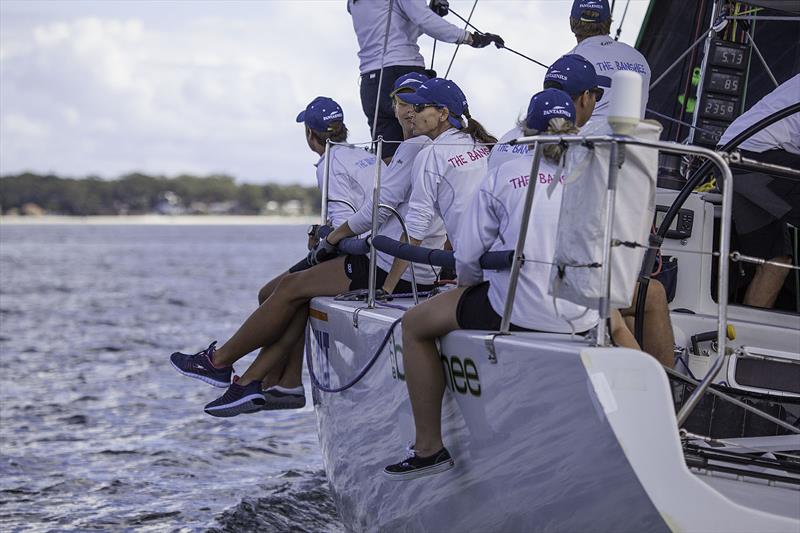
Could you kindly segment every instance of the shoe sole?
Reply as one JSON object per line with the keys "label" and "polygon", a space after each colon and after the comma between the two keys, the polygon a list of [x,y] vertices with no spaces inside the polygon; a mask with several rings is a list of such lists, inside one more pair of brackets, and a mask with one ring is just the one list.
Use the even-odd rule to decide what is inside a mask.
{"label": "shoe sole", "polygon": [[406,480],[410,480],[444,472],[453,468],[454,466],[454,460],[450,458],[450,460],[442,463],[404,473],[392,473],[385,470],[383,472],[386,478],[399,481]]}
{"label": "shoe sole", "polygon": [[197,374],[187,372],[179,368],[174,362],[170,361],[171,365],[181,374],[187,377],[197,379],[215,387],[220,388],[226,388],[230,386],[230,381],[226,382],[219,381],[209,377],[204,376]]}
{"label": "shoe sole", "polygon": [[303,396],[302,400],[288,401],[284,399],[277,399],[269,397],[266,397],[265,403],[260,409],[266,411],[274,410],[299,409],[305,407],[306,403],[305,396]]}
{"label": "shoe sole", "polygon": [[230,404],[222,406],[206,407],[205,412],[211,416],[220,417],[231,417],[243,414],[248,414],[257,412],[261,410],[265,400],[263,396],[252,394],[244,397]]}

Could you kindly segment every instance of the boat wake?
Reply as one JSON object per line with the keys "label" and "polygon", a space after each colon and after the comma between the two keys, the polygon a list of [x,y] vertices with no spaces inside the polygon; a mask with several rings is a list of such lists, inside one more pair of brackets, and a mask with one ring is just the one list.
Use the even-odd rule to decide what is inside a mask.
{"label": "boat wake", "polygon": [[336,533],[344,530],[329,490],[325,474],[323,470],[315,471],[290,470],[259,487],[260,496],[245,498],[237,505],[227,510],[217,517],[215,526],[207,530],[211,532],[250,531],[312,531]]}

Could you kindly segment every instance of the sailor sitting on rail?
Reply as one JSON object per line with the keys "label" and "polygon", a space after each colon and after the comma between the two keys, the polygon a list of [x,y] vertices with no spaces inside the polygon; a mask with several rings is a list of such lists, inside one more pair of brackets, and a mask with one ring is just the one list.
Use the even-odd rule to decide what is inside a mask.
{"label": "sailor sitting on rail", "polygon": [[[574,54],[568,54],[559,58],[550,66],[545,74],[543,88],[555,88],[560,89],[571,95],[576,111],[576,124],[584,124],[592,115],[597,103],[601,101],[604,91],[598,85],[598,77],[592,64],[580,55]],[[531,157],[532,153],[528,144],[510,145],[509,141],[522,137],[526,119],[524,116],[516,126],[506,133],[491,150],[488,165],[490,171],[511,160],[521,156]]]}
{"label": "sailor sitting on rail", "polygon": [[[215,386],[229,388],[221,397],[205,406],[208,414],[225,417],[262,410],[304,407],[305,395],[301,380],[304,331],[308,316],[308,303],[314,296],[333,296],[353,288],[367,287],[367,271],[361,259],[348,256],[336,257],[333,246],[323,239],[311,254],[315,261],[329,259],[305,271],[283,274],[265,286],[259,294],[260,305],[232,337],[217,350],[214,342],[206,349],[195,354],[173,353],[171,362],[182,374],[199,379]],[[426,139],[408,139],[402,143],[391,163],[383,175],[381,202],[402,209],[402,202],[407,202],[411,181],[411,165],[422,146],[430,141]],[[341,230],[329,236],[353,235],[368,229],[366,212],[360,211],[341,221]],[[232,385],[233,363],[259,347],[262,351],[244,374]],[[411,136],[410,106],[396,98],[395,113],[403,126],[407,138]],[[426,245],[439,247],[445,238],[439,221],[439,232],[434,231]],[[410,91],[415,85],[413,75],[397,81],[397,86]],[[411,290],[409,281],[401,281],[396,288],[404,293]],[[268,385],[275,385],[262,392],[262,379]],[[419,285],[419,290],[429,290],[431,285]],[[385,277],[386,272],[379,269],[378,274]],[[302,120],[310,118],[307,111]],[[391,236],[400,236],[399,230]]]}
{"label": "sailor sitting on rail", "polygon": [[[403,360],[416,430],[416,440],[407,457],[385,468],[384,473],[392,479],[410,479],[444,471],[454,466],[454,461],[443,444],[441,433],[441,407],[444,385],[436,339],[456,329],[499,330],[509,272],[481,271],[478,258],[485,252],[494,249],[506,249],[517,241],[527,187],[532,183],[546,185],[550,180],[563,180],[558,171],[562,148],[556,144],[545,148],[538,176],[530,178],[530,162],[520,157],[489,173],[462,219],[456,236],[455,251],[459,288],[441,294],[407,311],[403,318]],[[520,274],[517,297],[511,316],[513,327],[555,332],[585,331],[593,327],[598,319],[598,313],[559,299],[557,312],[548,291],[550,264],[554,254],[561,199],[561,187],[557,187],[549,198],[544,185],[536,188],[524,256],[533,260],[525,263]],[[569,95],[556,89],[549,89],[537,94],[531,101],[527,117],[525,134],[548,133],[575,133],[575,108]],[[635,341],[615,313],[612,320],[612,333],[617,343],[635,347]],[[572,327],[563,316],[575,317]]]}
{"label": "sailor sitting on rail", "polygon": [[[424,83],[413,93],[401,94],[399,98],[413,105],[412,130],[415,135],[424,135],[433,140],[420,153],[414,163],[414,179],[406,222],[409,242],[414,245],[419,245],[431,231],[440,216],[443,221],[453,247],[457,248],[455,236],[461,222],[461,218],[487,172],[487,164],[490,148],[485,145],[495,143],[496,139],[487,132],[479,122],[470,116],[467,100],[460,88],[450,80],[435,78]],[[403,271],[408,263],[396,258],[394,272]]]}

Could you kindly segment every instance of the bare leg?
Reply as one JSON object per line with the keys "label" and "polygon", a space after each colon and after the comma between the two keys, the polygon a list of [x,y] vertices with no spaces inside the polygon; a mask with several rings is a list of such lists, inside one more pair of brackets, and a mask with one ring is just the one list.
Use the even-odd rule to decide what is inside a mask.
{"label": "bare leg", "polygon": [[292,349],[288,358],[282,375],[278,384],[285,388],[294,388],[302,385],[302,376],[303,360],[305,341],[302,331],[301,334],[296,341],[295,345]]}
{"label": "bare leg", "polygon": [[298,309],[309,302],[314,296],[333,296],[348,289],[350,281],[344,273],[343,256],[320,264],[306,271],[288,274],[281,279],[271,296],[251,314],[235,334],[218,349],[214,355],[214,364],[220,366],[228,366],[254,350],[276,342],[284,333]]}
{"label": "bare leg", "polygon": [[623,319],[618,310],[613,309],[610,316],[611,326],[611,336],[614,342],[617,346],[629,348],[637,350],[642,350],[635,339],[626,320]]}
{"label": "bare leg", "polygon": [[272,294],[275,290],[280,282],[290,272],[286,271],[277,276],[271,280],[260,289],[258,295],[258,299],[259,305],[263,304]]}
{"label": "bare leg", "polygon": [[[754,278],[748,286],[746,290],[743,302],[746,305],[763,308],[772,308],[779,293],[790,270],[772,265],[764,264],[758,266]],[[791,258],[787,256],[780,256],[772,259],[772,261],[788,264],[791,264]]]}
{"label": "bare leg", "polygon": [[441,407],[445,384],[440,355],[435,342],[440,337],[451,331],[459,329],[456,316],[457,303],[466,286],[439,295],[407,311],[402,321],[403,335],[403,357],[407,383],[415,423],[416,437],[414,447],[420,457],[430,456],[440,450],[443,446],[441,434]]}
{"label": "bare leg", "polygon": [[[278,341],[261,350],[258,356],[242,376],[238,383],[244,386],[255,380],[263,380],[271,373],[269,385],[276,384],[281,374],[285,374],[289,359],[296,349],[298,337],[302,340],[305,327],[308,316],[308,306],[306,305],[298,309],[285,332]],[[302,371],[302,359],[299,366]],[[297,382],[294,386],[299,386]]]}
{"label": "bare leg", "polygon": [[[643,350],[654,357],[663,365],[671,369],[674,364],[674,336],[671,324],[667,299],[663,285],[656,280],[650,280],[648,286],[645,306]],[[630,317],[635,315],[635,310],[638,297],[638,285],[635,293],[632,306],[620,311],[624,317]]]}

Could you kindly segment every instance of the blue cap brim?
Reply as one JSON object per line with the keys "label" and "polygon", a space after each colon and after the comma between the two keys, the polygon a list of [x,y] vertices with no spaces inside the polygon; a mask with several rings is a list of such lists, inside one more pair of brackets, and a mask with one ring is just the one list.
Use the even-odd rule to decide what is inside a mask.
{"label": "blue cap brim", "polygon": [[416,92],[400,93],[396,95],[405,102],[411,104],[422,104],[435,103],[426,98],[422,97]]}
{"label": "blue cap brim", "polygon": [[612,84],[612,80],[610,77],[598,75],[597,78],[599,87],[603,87],[610,88]]}
{"label": "blue cap brim", "polygon": [[296,120],[297,123],[301,123],[305,122],[305,111],[306,110],[302,111],[297,115]]}

